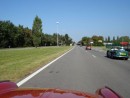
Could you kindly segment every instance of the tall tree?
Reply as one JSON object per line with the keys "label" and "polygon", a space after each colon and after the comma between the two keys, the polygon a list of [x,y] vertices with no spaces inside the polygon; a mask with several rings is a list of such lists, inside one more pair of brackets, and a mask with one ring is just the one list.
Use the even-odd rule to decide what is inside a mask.
{"label": "tall tree", "polygon": [[108,42],[111,42],[110,36],[108,36]]}
{"label": "tall tree", "polygon": [[42,20],[37,16],[36,16],[33,22],[32,33],[33,39],[33,43],[35,47],[39,46],[40,45],[41,45],[42,40],[41,42],[42,29]]}
{"label": "tall tree", "polygon": [[115,42],[115,36],[113,36],[113,42]]}
{"label": "tall tree", "polygon": [[117,45],[117,40],[116,42],[115,36],[113,36],[113,40],[112,41],[113,45],[117,46],[115,45]]}
{"label": "tall tree", "polygon": [[65,38],[64,36],[65,40],[65,44],[67,45],[70,45],[72,43],[72,39],[70,38],[68,34],[65,34]]}
{"label": "tall tree", "polygon": [[106,44],[108,41],[108,39],[106,37],[105,40]]}

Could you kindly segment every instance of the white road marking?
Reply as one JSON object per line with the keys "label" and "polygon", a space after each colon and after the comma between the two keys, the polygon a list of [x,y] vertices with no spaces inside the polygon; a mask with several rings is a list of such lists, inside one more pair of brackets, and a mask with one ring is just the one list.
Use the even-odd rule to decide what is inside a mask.
{"label": "white road marking", "polygon": [[95,58],[97,57],[95,55],[91,55]]}
{"label": "white road marking", "polygon": [[59,59],[74,49],[73,47],[72,49],[68,51],[54,60],[51,62],[47,64],[35,72],[30,75],[24,79],[17,83],[17,86],[21,86],[23,84],[36,75],[46,68]]}

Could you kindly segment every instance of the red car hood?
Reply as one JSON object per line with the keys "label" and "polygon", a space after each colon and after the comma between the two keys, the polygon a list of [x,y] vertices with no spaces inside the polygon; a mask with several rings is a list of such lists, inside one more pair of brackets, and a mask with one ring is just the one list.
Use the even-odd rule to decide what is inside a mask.
{"label": "red car hood", "polygon": [[86,93],[75,91],[62,90],[56,89],[34,89],[30,88],[32,89],[19,89],[8,92],[5,93],[0,95],[0,98],[102,98],[102,97],[98,95],[94,95],[92,94]]}
{"label": "red car hood", "polygon": [[15,83],[7,81],[2,81],[4,82],[0,82],[0,98],[123,98],[120,96],[115,92],[111,89],[107,87],[103,87],[103,88],[97,90],[95,94],[86,93],[77,91],[68,90],[52,89],[43,89],[45,88],[41,89],[25,88],[18,88],[18,87]]}

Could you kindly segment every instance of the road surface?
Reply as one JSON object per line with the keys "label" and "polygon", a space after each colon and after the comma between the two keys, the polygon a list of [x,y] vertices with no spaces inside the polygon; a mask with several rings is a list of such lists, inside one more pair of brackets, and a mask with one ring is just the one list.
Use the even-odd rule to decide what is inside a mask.
{"label": "road surface", "polygon": [[75,48],[64,56],[53,63],[48,67],[22,85],[20,86],[23,87],[27,87],[53,88],[67,89],[83,91],[93,93],[95,93],[96,89],[100,88],[104,86],[107,86],[111,88],[122,95],[125,98],[130,98],[130,60],[126,61],[127,60],[114,60],[106,57],[104,51],[101,51],[97,49],[95,50],[90,50],[86,51],[84,47],[82,47],[76,46]]}

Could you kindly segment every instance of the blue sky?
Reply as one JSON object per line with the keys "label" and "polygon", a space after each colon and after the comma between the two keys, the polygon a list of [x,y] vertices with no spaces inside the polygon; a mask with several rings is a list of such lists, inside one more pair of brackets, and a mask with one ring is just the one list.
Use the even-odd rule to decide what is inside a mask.
{"label": "blue sky", "polygon": [[0,0],[0,20],[9,20],[15,24],[16,25],[22,24],[25,28],[26,27],[32,28],[33,21],[36,15],[37,15],[42,19],[43,25],[43,32],[45,33],[52,34],[56,32],[57,30],[56,22],[58,21],[59,22],[58,27],[60,35],[61,34],[66,34],[66,33],[70,35],[74,41],[79,41],[83,36],[87,36],[91,37],[94,35],[100,35],[105,37],[110,36],[130,36],[130,0]]}

